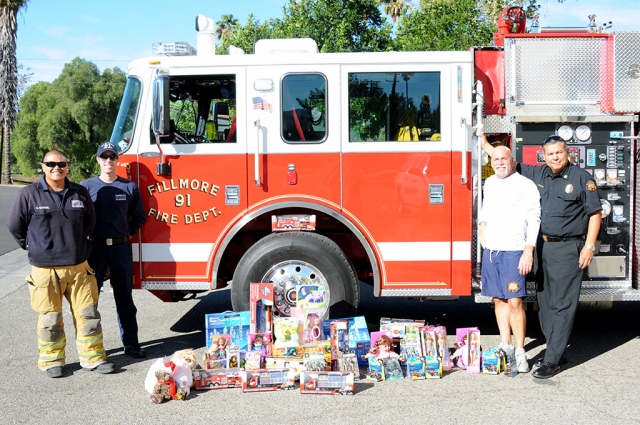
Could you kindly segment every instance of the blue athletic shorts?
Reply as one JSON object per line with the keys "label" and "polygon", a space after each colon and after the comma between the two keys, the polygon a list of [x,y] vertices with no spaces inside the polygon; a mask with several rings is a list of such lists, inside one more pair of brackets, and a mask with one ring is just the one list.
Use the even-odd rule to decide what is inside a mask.
{"label": "blue athletic shorts", "polygon": [[482,260],[482,295],[496,298],[505,299],[520,297],[526,297],[526,277],[519,273],[518,267],[523,251],[492,251],[484,248]]}

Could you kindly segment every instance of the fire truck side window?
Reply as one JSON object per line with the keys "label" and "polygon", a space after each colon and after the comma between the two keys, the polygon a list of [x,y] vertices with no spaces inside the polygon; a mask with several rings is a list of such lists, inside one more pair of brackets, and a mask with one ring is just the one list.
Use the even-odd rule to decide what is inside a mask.
{"label": "fire truck side window", "polygon": [[170,76],[170,114],[171,136],[162,141],[180,144],[235,142],[235,132],[231,131],[234,123],[236,107],[235,88],[235,75],[191,75],[187,76]]}
{"label": "fire truck side window", "polygon": [[411,141],[440,141],[440,72],[382,72],[380,73],[349,73],[349,126],[350,142]]}
{"label": "fire truck side window", "polygon": [[286,142],[297,143],[320,143],[326,138],[326,78],[320,74],[292,74],[284,77],[282,83],[282,137]]}

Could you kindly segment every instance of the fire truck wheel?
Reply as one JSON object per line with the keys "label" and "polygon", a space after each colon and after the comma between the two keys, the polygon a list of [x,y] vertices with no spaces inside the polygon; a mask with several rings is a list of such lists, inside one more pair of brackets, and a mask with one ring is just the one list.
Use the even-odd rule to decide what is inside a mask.
{"label": "fire truck wheel", "polygon": [[355,270],[351,262],[337,244],[325,236],[314,233],[300,232],[288,232],[286,233],[274,233],[260,240],[245,253],[238,264],[233,277],[231,298],[234,311],[249,311],[249,291],[251,282],[273,282],[275,286],[276,302],[274,314],[282,316],[289,316],[290,308],[295,307],[295,287],[300,284],[320,284],[325,286],[325,301],[330,307],[328,317],[350,317],[354,315],[359,301],[359,284]]}

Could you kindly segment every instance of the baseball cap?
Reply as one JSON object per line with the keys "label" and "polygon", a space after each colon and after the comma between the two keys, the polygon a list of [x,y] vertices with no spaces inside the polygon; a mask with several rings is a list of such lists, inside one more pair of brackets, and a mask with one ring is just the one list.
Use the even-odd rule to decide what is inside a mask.
{"label": "baseball cap", "polygon": [[97,156],[103,155],[102,154],[106,151],[110,151],[118,155],[118,150],[115,144],[114,144],[110,142],[106,142],[99,145],[97,152]]}

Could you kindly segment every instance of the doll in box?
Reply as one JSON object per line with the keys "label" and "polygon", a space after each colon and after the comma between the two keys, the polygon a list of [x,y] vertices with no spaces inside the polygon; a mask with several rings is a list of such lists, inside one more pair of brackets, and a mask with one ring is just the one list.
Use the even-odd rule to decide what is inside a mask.
{"label": "doll in box", "polygon": [[405,360],[393,350],[393,342],[389,336],[385,335],[381,335],[375,342],[374,345],[364,357],[368,359],[370,358],[381,359],[393,358],[397,358],[402,361]]}

